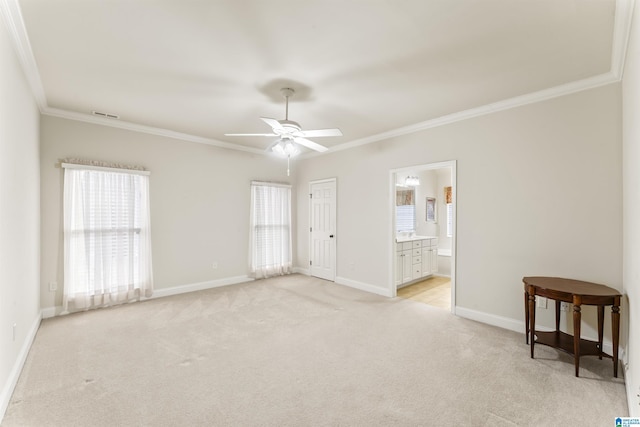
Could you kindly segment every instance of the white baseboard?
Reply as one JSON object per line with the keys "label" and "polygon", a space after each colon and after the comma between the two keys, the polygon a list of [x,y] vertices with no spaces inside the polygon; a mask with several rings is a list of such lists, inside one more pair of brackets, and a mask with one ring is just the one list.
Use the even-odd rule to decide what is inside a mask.
{"label": "white baseboard", "polygon": [[456,306],[455,311],[456,315],[472,320],[506,329],[524,334],[525,330],[524,323],[523,321],[519,321],[509,318],[487,313]]}
{"label": "white baseboard", "polygon": [[53,306],[55,307],[50,307],[42,309],[41,311],[41,315],[43,319],[59,316],[62,312],[62,306]]}
{"label": "white baseboard", "polygon": [[335,283],[353,288],[364,291],[387,297],[392,297],[390,290],[382,288],[372,285],[364,283],[341,277],[336,277]]}
{"label": "white baseboard", "polygon": [[[231,285],[247,282],[256,280],[245,275],[246,276],[238,276],[197,283],[154,290],[152,296],[148,298],[141,298],[142,301],[159,298],[191,292]],[[49,318],[62,315],[63,311],[63,306],[56,306],[54,307],[49,307],[41,310],[42,318]]]}
{"label": "white baseboard", "polygon": [[[456,306],[455,309],[455,314],[461,317],[487,324],[499,327],[524,334],[525,332],[525,324],[524,320],[517,320],[509,318]],[[611,355],[613,352],[613,346],[611,341],[607,340],[603,340],[603,351]],[[536,325],[536,330],[543,331],[553,331],[552,328]],[[619,361],[624,360],[624,349],[619,346]],[[597,341],[597,337],[591,337],[582,335],[582,338],[594,341]]]}
{"label": "white baseboard", "polygon": [[308,276],[310,276],[310,270],[308,269],[298,267],[294,267],[292,271],[294,272],[292,273],[302,274]]}
{"label": "white baseboard", "polygon": [[0,395],[0,422],[2,421],[17,383],[30,349],[40,325],[42,317],[40,313],[39,313],[32,325],[21,348],[17,358],[4,386]]}
{"label": "white baseboard", "polygon": [[629,417],[636,418],[640,418],[640,410],[637,409],[640,407],[634,400],[633,397],[639,393],[633,393],[631,389],[631,381],[628,381],[626,377],[626,370],[625,372],[625,385],[627,398],[627,402],[629,411]]}
{"label": "white baseboard", "polygon": [[145,300],[159,298],[196,291],[220,287],[242,283],[256,280],[245,275],[245,276],[238,276],[197,283],[154,290],[153,295],[149,298],[145,298]]}

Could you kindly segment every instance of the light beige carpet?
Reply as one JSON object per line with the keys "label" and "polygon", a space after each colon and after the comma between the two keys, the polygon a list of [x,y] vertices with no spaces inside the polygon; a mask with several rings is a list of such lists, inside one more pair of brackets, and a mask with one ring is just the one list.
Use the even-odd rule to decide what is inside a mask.
{"label": "light beige carpet", "polygon": [[611,361],[583,357],[580,379],[574,377],[571,357],[539,345],[532,361],[523,335],[459,318],[443,310],[409,300],[384,298],[305,276],[293,275],[50,319],[43,321],[1,426],[514,426],[612,426],[614,417],[628,415],[623,379],[613,379]]}

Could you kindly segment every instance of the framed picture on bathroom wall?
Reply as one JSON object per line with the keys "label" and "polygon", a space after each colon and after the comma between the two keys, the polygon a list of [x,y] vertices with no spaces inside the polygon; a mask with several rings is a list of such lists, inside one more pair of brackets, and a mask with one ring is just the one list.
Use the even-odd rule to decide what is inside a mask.
{"label": "framed picture on bathroom wall", "polygon": [[436,200],[435,198],[427,197],[426,200],[426,221],[429,222],[436,222]]}

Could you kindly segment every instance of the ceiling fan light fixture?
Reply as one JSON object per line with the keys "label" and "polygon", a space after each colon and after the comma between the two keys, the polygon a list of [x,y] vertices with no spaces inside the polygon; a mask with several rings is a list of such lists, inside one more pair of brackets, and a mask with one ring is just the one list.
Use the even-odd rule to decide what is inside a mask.
{"label": "ceiling fan light fixture", "polygon": [[282,138],[272,147],[272,151],[277,154],[282,156],[289,157],[293,157],[299,154],[300,152],[299,148],[294,144],[292,139],[286,138]]}

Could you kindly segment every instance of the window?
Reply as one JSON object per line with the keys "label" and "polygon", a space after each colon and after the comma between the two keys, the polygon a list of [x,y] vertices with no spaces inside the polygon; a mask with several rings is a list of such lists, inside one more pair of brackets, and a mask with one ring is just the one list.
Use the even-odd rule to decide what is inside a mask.
{"label": "window", "polygon": [[260,278],[290,273],[292,268],[291,217],[291,186],[268,183],[251,182],[251,219],[250,223],[251,241],[251,249],[250,270],[254,278]]}
{"label": "window", "polygon": [[64,289],[63,304],[66,312],[71,308],[80,309],[128,301],[143,296],[150,296],[153,288],[152,277],[149,208],[148,173],[143,172],[65,164],[64,180]]}
{"label": "window", "polygon": [[416,218],[415,210],[416,212],[415,205],[404,205],[400,206],[396,206],[396,218],[397,232],[413,232],[415,229],[415,216]]}
{"label": "window", "polygon": [[452,237],[453,231],[453,194],[451,185],[446,187],[444,187],[444,191],[446,207],[447,215],[447,237]]}

